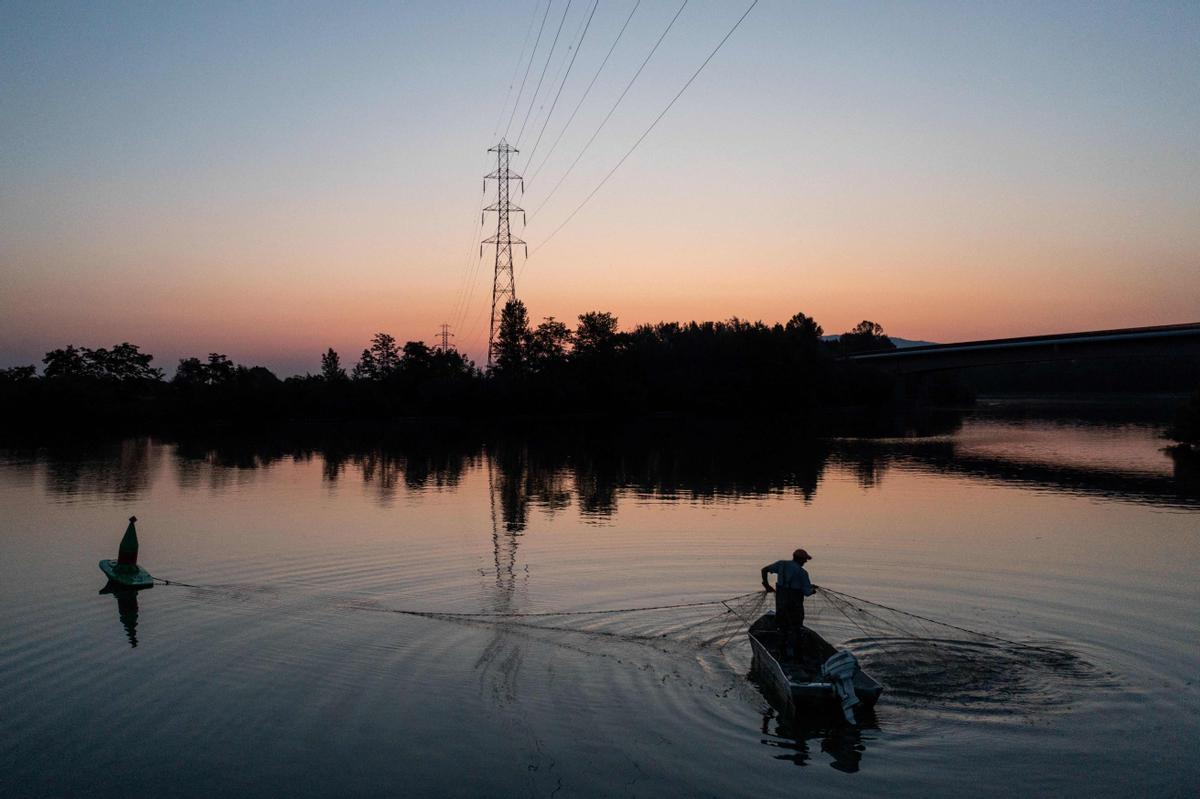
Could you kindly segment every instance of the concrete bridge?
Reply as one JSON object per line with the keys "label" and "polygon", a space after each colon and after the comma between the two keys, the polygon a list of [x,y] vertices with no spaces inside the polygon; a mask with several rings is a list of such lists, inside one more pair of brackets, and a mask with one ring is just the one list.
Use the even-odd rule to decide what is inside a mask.
{"label": "concrete bridge", "polygon": [[917,374],[971,367],[1146,355],[1174,355],[1189,354],[1200,359],[1200,323],[1182,324],[974,341],[918,346],[882,352],[861,353],[847,356],[849,360],[868,364],[899,374]]}

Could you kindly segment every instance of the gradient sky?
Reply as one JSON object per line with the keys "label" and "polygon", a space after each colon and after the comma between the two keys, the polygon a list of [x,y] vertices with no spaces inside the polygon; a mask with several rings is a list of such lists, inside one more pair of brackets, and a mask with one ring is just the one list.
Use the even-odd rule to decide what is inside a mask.
{"label": "gradient sky", "polygon": [[[898,336],[940,341],[1200,320],[1200,3],[809,3],[762,0],[687,92],[592,201],[518,272],[518,292],[535,319],[609,309],[627,326],[644,321],[738,317],[776,322],[801,309],[837,333],[868,317]],[[376,330],[432,342],[442,321],[452,323],[460,346],[482,361],[490,296],[491,255],[478,259],[480,176],[494,167],[487,154],[511,116],[520,172],[591,0],[573,0],[524,135],[516,137],[566,0],[554,0],[520,108],[505,105],[528,29],[540,21],[545,0],[480,3],[18,3],[0,0],[0,366],[36,362],[50,347],[137,342],[171,373],[178,357],[217,351],[288,374],[318,369],[318,353],[333,345],[351,362]],[[541,202],[584,145],[679,5],[678,0],[644,0],[610,62],[550,161],[517,202],[535,213],[521,234],[536,249],[636,140],[742,13],[746,2],[693,0],[591,149],[543,209]],[[537,156],[539,162],[606,53],[635,0],[601,0]]]}

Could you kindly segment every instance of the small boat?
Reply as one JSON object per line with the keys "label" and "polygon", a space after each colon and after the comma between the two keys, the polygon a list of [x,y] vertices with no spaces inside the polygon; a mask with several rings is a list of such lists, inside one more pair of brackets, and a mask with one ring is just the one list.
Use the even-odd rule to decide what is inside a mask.
{"label": "small boat", "polygon": [[[839,652],[814,631],[806,627],[802,629],[801,654],[799,659],[784,658],[782,654],[783,637],[776,624],[774,612],[769,612],[750,625],[749,636],[753,652],[753,669],[762,684],[791,712],[829,712],[841,715],[845,704],[838,693],[835,679],[823,674],[822,667]],[[883,690],[883,685],[856,666],[852,679],[853,689],[858,701],[856,708],[868,709],[874,706]]]}

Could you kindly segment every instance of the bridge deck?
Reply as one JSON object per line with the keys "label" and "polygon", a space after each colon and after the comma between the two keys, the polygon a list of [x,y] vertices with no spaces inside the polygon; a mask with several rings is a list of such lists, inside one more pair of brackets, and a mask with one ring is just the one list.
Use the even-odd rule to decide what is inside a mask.
{"label": "bridge deck", "polygon": [[882,352],[863,353],[847,356],[849,360],[867,363],[899,373],[912,373],[1001,364],[1029,363],[1088,358],[1116,357],[1151,353],[1171,354],[1194,353],[1200,357],[1200,323],[1183,324],[1058,334],[926,345]]}

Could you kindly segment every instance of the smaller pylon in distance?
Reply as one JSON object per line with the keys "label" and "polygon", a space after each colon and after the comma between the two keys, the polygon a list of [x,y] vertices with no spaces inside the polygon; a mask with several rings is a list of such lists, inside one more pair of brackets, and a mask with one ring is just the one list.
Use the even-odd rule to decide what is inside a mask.
{"label": "smaller pylon in distance", "polygon": [[440,339],[440,351],[444,353],[449,351],[451,346],[448,340],[456,335],[450,332],[450,325],[447,323],[443,323],[440,327],[440,333],[438,334]]}

